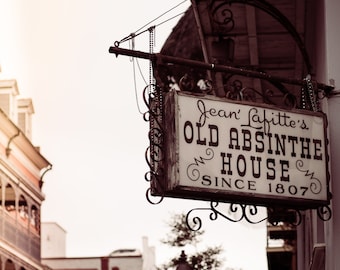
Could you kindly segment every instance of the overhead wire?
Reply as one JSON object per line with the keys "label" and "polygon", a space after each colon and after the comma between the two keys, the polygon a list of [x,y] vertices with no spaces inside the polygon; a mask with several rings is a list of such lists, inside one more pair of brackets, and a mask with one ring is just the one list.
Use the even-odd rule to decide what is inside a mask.
{"label": "overhead wire", "polygon": [[181,2],[172,8],[171,8],[167,11],[157,17],[149,22],[149,23],[146,24],[136,31],[137,32],[141,30],[146,27],[152,23],[165,15],[175,9],[179,6],[183,4],[183,3],[187,1],[188,0],[185,0]]}
{"label": "overhead wire", "polygon": [[[149,31],[150,35],[150,53],[153,53],[153,47],[155,42],[155,38],[154,34],[155,28],[163,24],[168,22],[173,19],[183,14],[184,14],[184,11],[163,21],[142,31],[141,30],[145,28],[160,18],[164,16],[168,13],[172,11],[187,1],[188,0],[185,0],[158,16],[157,17],[141,27],[136,31],[125,37],[119,41],[116,41],[114,45],[118,47],[121,43],[126,41],[130,41],[130,49],[134,50],[135,48],[135,38],[140,35],[148,31]],[[134,64],[133,65],[134,89],[138,112],[141,114],[144,114],[141,109],[141,107],[138,100],[137,81],[136,76],[136,63],[138,68],[140,75],[144,82],[146,86],[148,85],[147,81],[144,76],[140,66],[139,62],[136,58],[132,57],[130,61]],[[149,79],[151,85],[151,65],[149,69],[149,74],[150,78]]]}
{"label": "overhead wire", "polygon": [[[117,47],[122,43],[130,40],[150,30],[150,28],[148,28],[144,30],[143,29],[150,25],[152,23],[156,21],[160,18],[164,16],[168,13],[172,11],[184,3],[188,1],[189,0],[183,0],[175,6],[166,11],[141,27],[134,32],[123,38],[119,41],[116,41],[115,44]],[[184,12],[181,13],[176,15],[151,27],[157,27],[179,16],[183,14]]]}

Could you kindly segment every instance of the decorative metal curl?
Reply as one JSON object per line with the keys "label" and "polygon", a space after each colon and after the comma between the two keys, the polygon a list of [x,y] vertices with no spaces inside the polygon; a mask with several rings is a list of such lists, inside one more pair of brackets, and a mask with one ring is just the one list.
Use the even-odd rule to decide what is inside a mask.
{"label": "decorative metal curl", "polygon": [[291,209],[273,208],[267,207],[267,210],[269,214],[268,217],[268,223],[269,223],[273,226],[278,226],[280,222],[284,222],[293,226],[297,226],[301,224],[302,220],[302,210],[295,209]]}
{"label": "decorative metal curl", "polygon": [[187,91],[192,92],[194,89],[195,85],[193,79],[187,74],[186,74],[180,79],[179,84],[179,86],[182,91]]}
{"label": "decorative metal curl", "polygon": [[[209,215],[209,219],[212,221],[217,220],[218,217],[222,217],[229,221],[234,223],[243,221],[243,220],[251,224],[258,224],[264,221],[266,221],[273,226],[279,226],[281,222],[283,222],[292,226],[298,226],[302,223],[303,219],[303,214],[302,214],[304,210],[300,209],[291,209],[271,208],[267,207],[268,215],[264,217],[262,216],[258,217],[255,221],[254,217],[258,216],[259,214],[258,206],[254,205],[251,205],[232,203],[229,204],[228,215],[218,210],[219,202],[210,202],[210,207],[204,207],[191,209],[186,216],[186,223],[189,229],[195,231],[199,231],[202,227],[202,219],[196,215],[192,217],[193,212],[200,211],[210,211]],[[323,221],[329,221],[332,217],[332,212],[329,206],[322,206],[316,209],[318,217]]]}
{"label": "decorative metal curl", "polygon": [[144,102],[148,109],[150,109],[150,101],[154,99],[159,95],[161,91],[157,85],[155,84],[150,84],[146,86],[145,86],[143,90],[143,98]]}
{"label": "decorative metal curl", "polygon": [[317,209],[317,214],[319,218],[323,221],[329,221],[332,217],[332,212],[331,208],[327,205],[326,206],[322,206],[318,208]]}
{"label": "decorative metal curl", "polygon": [[145,155],[145,160],[150,169],[150,171],[155,171],[153,170],[155,166],[154,165],[155,161],[157,163],[162,161],[163,159],[162,152],[162,148],[158,147],[159,151],[151,150],[151,148],[150,146],[146,148]]}
{"label": "decorative metal curl", "polygon": [[310,191],[314,194],[319,194],[322,190],[322,185],[320,180],[314,176],[315,173],[308,168],[309,169],[305,169],[303,160],[297,160],[296,163],[296,168],[299,172],[303,173],[305,177],[309,178],[310,182],[310,187],[309,185]]}
{"label": "decorative metal curl", "polygon": [[285,88],[282,84],[277,82],[267,81],[269,83],[276,89],[277,94],[275,94],[273,89],[266,89],[265,91],[261,91],[249,86],[244,86],[242,80],[237,78],[233,80],[230,80],[237,75],[231,74],[224,74],[224,87],[225,95],[228,99],[246,101],[258,102],[258,101],[273,105],[279,105],[274,102],[274,98],[281,98],[282,102],[279,104],[286,105],[284,106],[291,109],[297,107],[297,100],[295,96]]}
{"label": "decorative metal curl", "polygon": [[225,89],[226,96],[228,99],[237,100],[241,100],[243,99],[242,95],[242,91],[243,87],[242,82],[239,80],[235,80],[230,83],[229,88],[228,85],[226,91]]}
{"label": "decorative metal curl", "polygon": [[[150,142],[152,139],[153,146],[157,148],[162,148],[159,150],[162,150],[163,143],[164,133],[162,129],[158,127],[154,127],[149,131],[148,135]],[[159,161],[161,161],[160,159]]]}
{"label": "decorative metal curl", "polygon": [[[185,75],[180,78],[178,85],[179,89],[179,90],[189,92],[208,94],[212,94],[213,90],[213,86],[212,81],[209,80],[201,77],[195,78],[187,74],[183,74]],[[177,87],[174,87],[169,84],[169,88],[173,89]],[[171,84],[176,85],[177,84],[174,80]]]}
{"label": "decorative metal curl", "polygon": [[144,88],[143,95],[144,103],[149,110],[143,114],[143,118],[145,121],[150,123],[150,129],[148,135],[149,141],[150,143],[145,152],[145,159],[150,170],[146,172],[144,177],[147,182],[150,182],[151,187],[147,189],[146,194],[147,201],[152,204],[159,204],[163,200],[163,196],[158,196],[157,200],[152,199],[154,198],[152,192],[154,188],[157,194],[161,194],[163,190],[161,183],[161,179],[163,178],[164,174],[162,163],[164,159],[164,152],[163,148],[164,142],[163,118],[163,97],[161,89],[155,85],[151,84]]}
{"label": "decorative metal curl", "polygon": [[209,215],[210,220],[214,221],[220,216],[234,223],[244,220],[251,224],[258,224],[266,220],[269,217],[261,217],[257,220],[252,219],[259,214],[258,207],[255,205],[251,205],[232,203],[229,206],[229,211],[230,215],[227,215],[218,210],[217,208],[219,204],[218,202],[210,202],[210,207],[204,208],[195,208],[191,210],[187,213],[186,220],[187,225],[191,230],[196,231],[200,230],[202,226],[202,222],[201,217],[195,216],[190,220],[190,215],[195,211],[212,211]]}
{"label": "decorative metal curl", "polygon": [[[297,97],[292,93],[280,82],[263,79],[259,79],[271,85],[271,89],[261,90],[256,89],[253,87],[244,85],[243,79],[249,77],[248,76],[225,73],[223,76],[223,86],[226,98],[233,100],[246,101],[265,103],[272,105],[283,106],[290,109],[297,108]],[[167,87],[172,88],[175,84],[182,91],[195,93],[212,94],[214,91],[212,83],[201,76],[197,77],[186,73],[180,78],[178,82],[171,76],[171,81]],[[160,112],[156,111],[153,113],[157,114]]]}
{"label": "decorative metal curl", "polygon": [[162,196],[158,196],[157,199],[158,197],[158,201],[154,201],[150,198],[154,198],[156,197],[152,196],[151,192],[151,188],[148,188],[146,192],[146,196],[147,200],[150,204],[155,205],[159,204],[163,201],[164,197]]}
{"label": "decorative metal curl", "polygon": [[253,88],[252,88],[246,87],[248,88],[243,88],[241,91],[242,100],[250,101],[255,102],[256,102],[256,94],[261,95],[258,91]]}
{"label": "decorative metal curl", "polygon": [[[205,211],[207,210],[212,212],[209,215],[210,220],[216,220],[218,216],[213,207],[209,208],[196,208],[192,209],[187,213],[186,218],[186,223],[189,229],[193,231],[197,231],[201,229],[202,227],[202,221],[200,217],[196,216],[195,216],[191,219],[189,219],[190,215],[193,211]],[[214,202],[209,203],[212,205],[213,203]]]}
{"label": "decorative metal curl", "polygon": [[285,103],[286,107],[292,108],[296,108],[297,106],[297,101],[296,96],[291,93],[286,93],[283,97],[284,105]]}
{"label": "decorative metal curl", "polygon": [[251,217],[258,215],[258,207],[255,205],[249,205],[243,204],[231,203],[229,209],[230,213],[235,215],[240,214],[238,218],[234,218],[234,219],[229,218],[225,215],[220,212],[217,213],[230,221],[235,222],[242,221],[243,219],[249,223],[253,224],[257,224],[267,219],[267,217],[254,221]]}
{"label": "decorative metal curl", "polygon": [[230,7],[230,5],[222,2],[222,3],[217,5],[213,7],[211,7],[211,13],[210,11],[212,21],[215,25],[216,30],[215,28],[214,30],[219,33],[221,32],[225,34],[232,31],[234,28],[235,24],[234,17],[233,13],[229,7]]}

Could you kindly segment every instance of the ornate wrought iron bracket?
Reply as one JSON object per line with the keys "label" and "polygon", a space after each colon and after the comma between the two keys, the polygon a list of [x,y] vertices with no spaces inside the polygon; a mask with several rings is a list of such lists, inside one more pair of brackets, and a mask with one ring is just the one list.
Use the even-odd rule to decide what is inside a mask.
{"label": "ornate wrought iron bracket", "polygon": [[[164,153],[163,144],[164,136],[164,132],[162,124],[162,95],[160,89],[157,87],[152,87],[155,89],[151,93],[148,86],[144,88],[143,95],[145,104],[148,109],[144,114],[143,117],[145,121],[149,122],[150,128],[148,136],[150,143],[149,147],[146,149],[145,156],[146,161],[150,169],[145,175],[145,180],[150,182],[151,186],[156,186],[157,190],[162,190],[160,178],[163,177],[162,173],[163,169],[160,165],[163,159]],[[162,196],[158,197],[158,200],[153,200],[154,197],[151,194],[152,187],[148,188],[146,193],[146,197],[149,203],[154,204],[159,204],[163,200]]]}
{"label": "ornate wrought iron bracket", "polygon": [[[302,100],[302,107],[306,109],[318,110],[317,103],[318,91],[322,91],[325,96],[329,95],[333,87],[312,81],[310,77],[301,80],[284,78],[273,76],[263,72],[222,65],[207,64],[202,62],[157,54],[153,54],[123,49],[116,47],[111,47],[109,52],[117,55],[119,54],[148,59],[155,65],[163,65],[164,63],[188,66],[200,69],[218,71],[225,74],[225,89],[226,97],[231,99],[248,100],[256,101],[260,96],[262,102],[272,103],[276,96],[273,91],[267,89],[264,93],[253,88],[244,86],[242,82],[237,76],[251,77],[261,79],[268,82],[278,89],[281,94],[279,98],[283,99],[285,104],[291,107],[296,107],[297,102],[293,95],[286,91],[282,84],[290,84],[300,86],[306,95]],[[148,86],[144,88],[144,100],[148,110],[143,116],[145,121],[149,122],[150,130],[148,135],[150,144],[145,153],[146,161],[150,169],[145,175],[145,180],[149,182],[151,186],[146,192],[147,200],[152,204],[157,204],[161,203],[164,197],[162,193],[163,188],[161,179],[165,175],[161,163],[165,155],[164,150],[163,107],[163,94],[170,89],[170,83],[176,84],[183,91],[194,91],[194,87],[198,87],[203,93],[208,93],[211,86],[209,82],[200,78],[197,82],[187,74],[184,73],[181,80],[162,85]],[[270,216],[259,216],[258,206],[252,205],[232,203],[227,214],[218,209],[219,202],[210,202],[210,208],[197,208],[190,210],[187,214],[188,225],[194,223],[194,227],[189,228],[196,230],[200,229],[202,225],[202,221],[199,217],[195,216],[191,219],[192,214],[197,211],[210,211],[210,220],[216,220],[219,216],[233,222],[246,221],[252,224],[256,224],[261,222],[266,221],[275,225],[275,221],[271,221]],[[332,212],[330,206],[322,206],[317,209],[317,215],[321,220],[326,221],[332,218]],[[297,225],[301,223],[303,209],[291,209],[295,213],[295,217],[290,224]],[[157,189],[157,196],[153,196],[153,189]],[[276,211],[275,207],[272,209],[268,208],[268,211]]]}
{"label": "ornate wrought iron bracket", "polygon": [[[267,207],[268,214],[266,216],[263,212],[259,211],[259,206],[253,205],[230,203],[228,209],[223,209],[224,211],[219,210],[218,205],[219,207],[219,202],[211,202],[210,207],[202,208],[195,208],[191,210],[187,214],[186,219],[187,225],[190,229],[196,231],[201,229],[202,225],[202,219],[198,216],[193,216],[193,213],[199,211],[206,211],[210,212],[209,217],[210,221],[215,221],[219,217],[223,218],[229,221],[234,223],[238,222],[245,221],[251,224],[258,224],[262,222],[267,222],[274,226],[278,225],[279,223],[276,218],[278,212],[281,215],[285,215],[290,217],[284,222],[293,226],[297,226],[301,224],[302,220],[302,212],[305,210],[295,209],[281,209]],[[323,221],[326,221],[330,220],[332,216],[332,212],[329,206],[323,206],[316,209],[318,217]]]}
{"label": "ornate wrought iron bracket", "polygon": [[[240,76],[256,78],[268,81],[280,89],[280,87],[276,84],[287,84],[300,86],[302,87],[306,84],[305,79],[301,79],[288,78],[277,76],[272,75],[265,72],[258,71],[244,68],[235,67],[228,65],[222,65],[211,63],[207,63],[199,61],[189,59],[185,59],[171,56],[164,55],[157,53],[149,53],[140,51],[136,51],[113,46],[109,48],[109,53],[115,54],[116,56],[120,55],[124,55],[129,56],[151,60],[155,67],[164,64],[178,65],[187,66],[199,69],[225,73],[225,74],[240,75]],[[324,95],[327,97],[334,88],[334,87],[314,81],[315,89],[324,91]]]}

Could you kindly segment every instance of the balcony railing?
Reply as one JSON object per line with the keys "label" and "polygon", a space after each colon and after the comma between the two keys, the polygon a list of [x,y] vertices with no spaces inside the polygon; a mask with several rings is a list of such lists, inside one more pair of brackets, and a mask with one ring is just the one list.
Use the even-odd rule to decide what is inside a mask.
{"label": "balcony railing", "polygon": [[40,241],[40,236],[32,230],[30,230],[28,222],[26,227],[25,223],[19,222],[20,217],[16,218],[0,208],[0,241],[6,242],[15,248],[20,252],[33,259],[40,262],[40,250],[41,246]]}

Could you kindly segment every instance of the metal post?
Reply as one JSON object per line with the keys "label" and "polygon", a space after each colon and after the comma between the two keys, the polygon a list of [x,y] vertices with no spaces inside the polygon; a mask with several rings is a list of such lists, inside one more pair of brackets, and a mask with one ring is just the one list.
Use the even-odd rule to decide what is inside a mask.
{"label": "metal post", "polygon": [[[271,75],[267,73],[230,66],[224,65],[211,64],[195,60],[181,58],[159,54],[148,53],[140,51],[125,49],[113,46],[109,48],[109,53],[115,54],[116,56],[123,55],[135,57],[145,59],[149,59],[150,61],[154,61],[154,63],[169,63],[200,68],[213,71],[223,72],[250,77],[268,80],[268,81],[284,83],[303,86],[306,81],[292,78],[286,78],[278,76]],[[320,83],[317,83],[317,88],[325,91],[326,95],[328,95],[334,87]]]}

